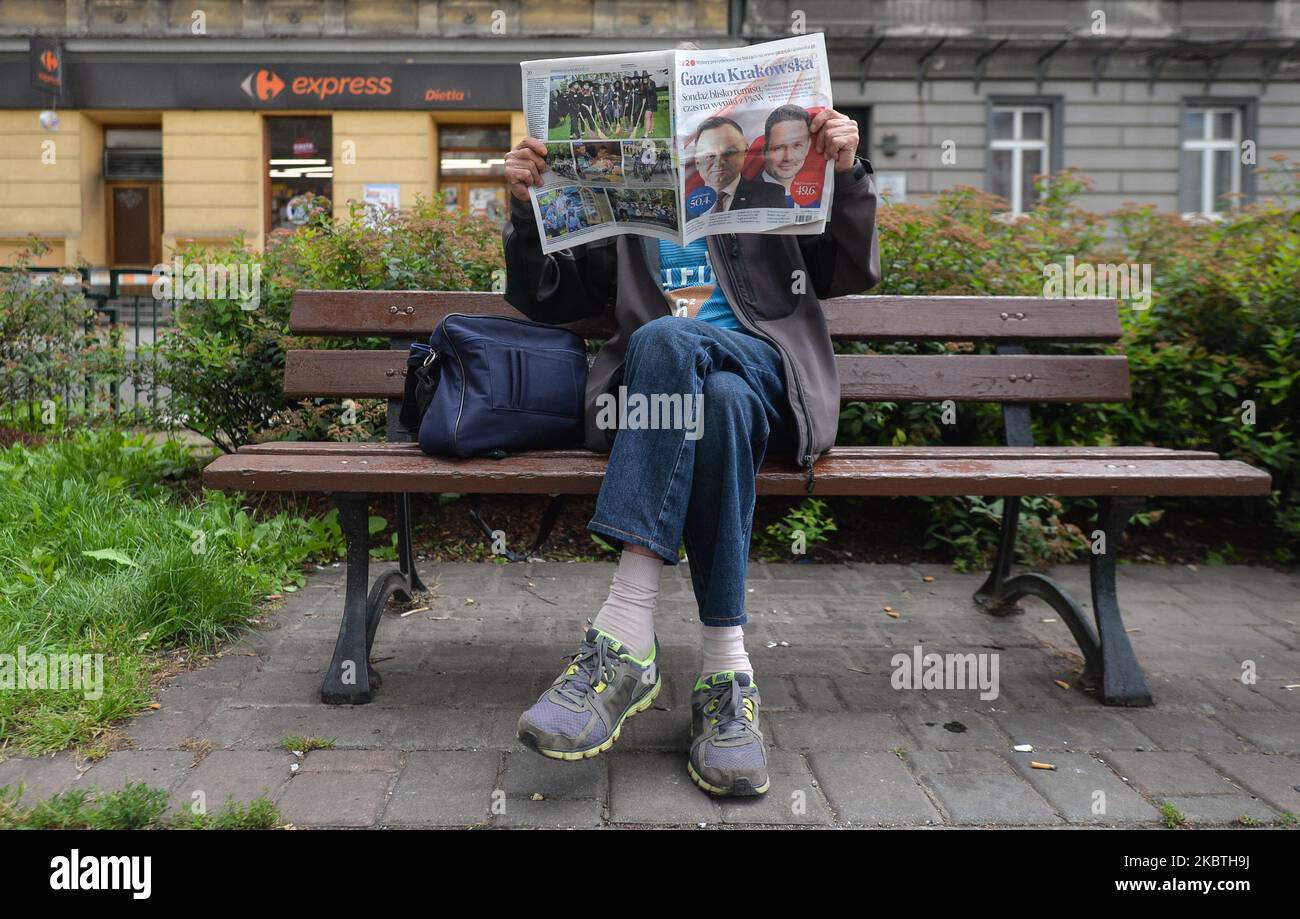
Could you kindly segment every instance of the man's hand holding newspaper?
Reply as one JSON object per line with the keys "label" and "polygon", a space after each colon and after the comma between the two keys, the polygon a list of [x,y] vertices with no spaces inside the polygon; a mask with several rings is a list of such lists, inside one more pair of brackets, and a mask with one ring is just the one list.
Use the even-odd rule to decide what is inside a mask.
{"label": "man's hand holding newspaper", "polygon": [[542,173],[547,167],[545,160],[546,146],[541,141],[531,137],[524,137],[505,157],[505,174],[509,189],[512,195],[519,200],[526,203],[530,201],[529,188],[543,185]]}
{"label": "man's hand holding newspaper", "polygon": [[813,117],[810,128],[814,141],[816,151],[835,163],[834,168],[836,172],[843,172],[852,168],[859,142],[859,135],[857,123],[849,117],[830,108],[826,108]]}
{"label": "man's hand holding newspaper", "polygon": [[638,233],[685,245],[706,235],[725,233],[821,234],[825,229],[834,192],[833,175],[853,168],[859,133],[853,120],[833,109],[823,35],[816,33],[736,48],[671,50],[523,62],[521,66],[528,135],[506,157],[506,175],[513,197],[531,204],[544,253],[622,233]]}

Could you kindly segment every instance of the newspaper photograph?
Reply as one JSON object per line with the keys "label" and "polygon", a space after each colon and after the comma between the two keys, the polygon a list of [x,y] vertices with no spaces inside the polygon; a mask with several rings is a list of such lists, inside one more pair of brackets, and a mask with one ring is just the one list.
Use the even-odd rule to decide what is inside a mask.
{"label": "newspaper photograph", "polygon": [[680,192],[684,205],[683,237],[686,243],[712,232],[764,232],[821,233],[828,215],[833,184],[833,163],[814,150],[809,122],[820,110],[833,107],[823,34],[815,33],[741,48],[674,52],[677,89],[675,115],[678,155],[682,164]]}
{"label": "newspaper photograph", "polygon": [[820,233],[829,211],[833,163],[814,151],[809,129],[812,117],[832,104],[823,36],[818,33],[739,48],[683,51],[671,50],[522,62],[521,66],[528,133],[545,142],[547,167],[530,197],[545,253],[620,233],[637,233],[686,244],[707,234],[729,232]]}
{"label": "newspaper photograph", "polygon": [[676,157],[673,121],[673,52],[661,51],[522,62],[521,67],[529,135],[544,141],[547,149],[543,185],[529,190],[544,251],[549,252],[619,233],[636,232],[677,240],[680,230],[678,199],[680,171]]}

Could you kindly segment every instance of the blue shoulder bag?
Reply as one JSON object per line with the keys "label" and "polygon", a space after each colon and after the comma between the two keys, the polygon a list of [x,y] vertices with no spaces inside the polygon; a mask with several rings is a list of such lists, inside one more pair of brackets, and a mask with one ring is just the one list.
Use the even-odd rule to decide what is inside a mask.
{"label": "blue shoulder bag", "polygon": [[410,433],[417,431],[421,451],[434,456],[504,456],[510,452],[578,445],[582,440],[585,394],[588,366],[584,340],[573,332],[550,325],[497,316],[452,313],[444,317],[426,344],[414,343],[410,349],[400,423]]}

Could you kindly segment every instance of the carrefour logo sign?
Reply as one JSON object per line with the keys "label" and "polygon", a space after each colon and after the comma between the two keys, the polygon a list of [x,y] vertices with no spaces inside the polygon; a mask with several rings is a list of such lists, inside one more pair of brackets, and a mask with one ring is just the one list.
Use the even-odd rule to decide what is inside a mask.
{"label": "carrefour logo sign", "polygon": [[259,70],[254,73],[250,73],[241,84],[243,91],[253,99],[261,101],[267,101],[276,97],[284,87],[284,82],[278,75],[271,71],[265,70]]}

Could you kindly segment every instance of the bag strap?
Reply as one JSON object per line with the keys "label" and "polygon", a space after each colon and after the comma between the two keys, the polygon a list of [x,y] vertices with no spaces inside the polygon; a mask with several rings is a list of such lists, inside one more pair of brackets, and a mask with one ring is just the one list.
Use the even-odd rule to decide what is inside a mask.
{"label": "bag strap", "polygon": [[440,354],[425,344],[415,343],[410,346],[407,362],[407,372],[405,376],[403,401],[399,415],[399,426],[406,434],[417,435],[425,412],[437,388],[439,376],[438,360]]}
{"label": "bag strap", "polygon": [[[525,561],[540,555],[541,549],[548,541],[555,524],[563,510],[566,496],[562,494],[551,494],[543,513],[537,533],[528,549],[522,554],[506,548],[501,554],[511,562]],[[481,495],[476,493],[469,496],[469,514],[472,521],[490,543],[494,540],[494,530],[488,522],[483,519]]]}

